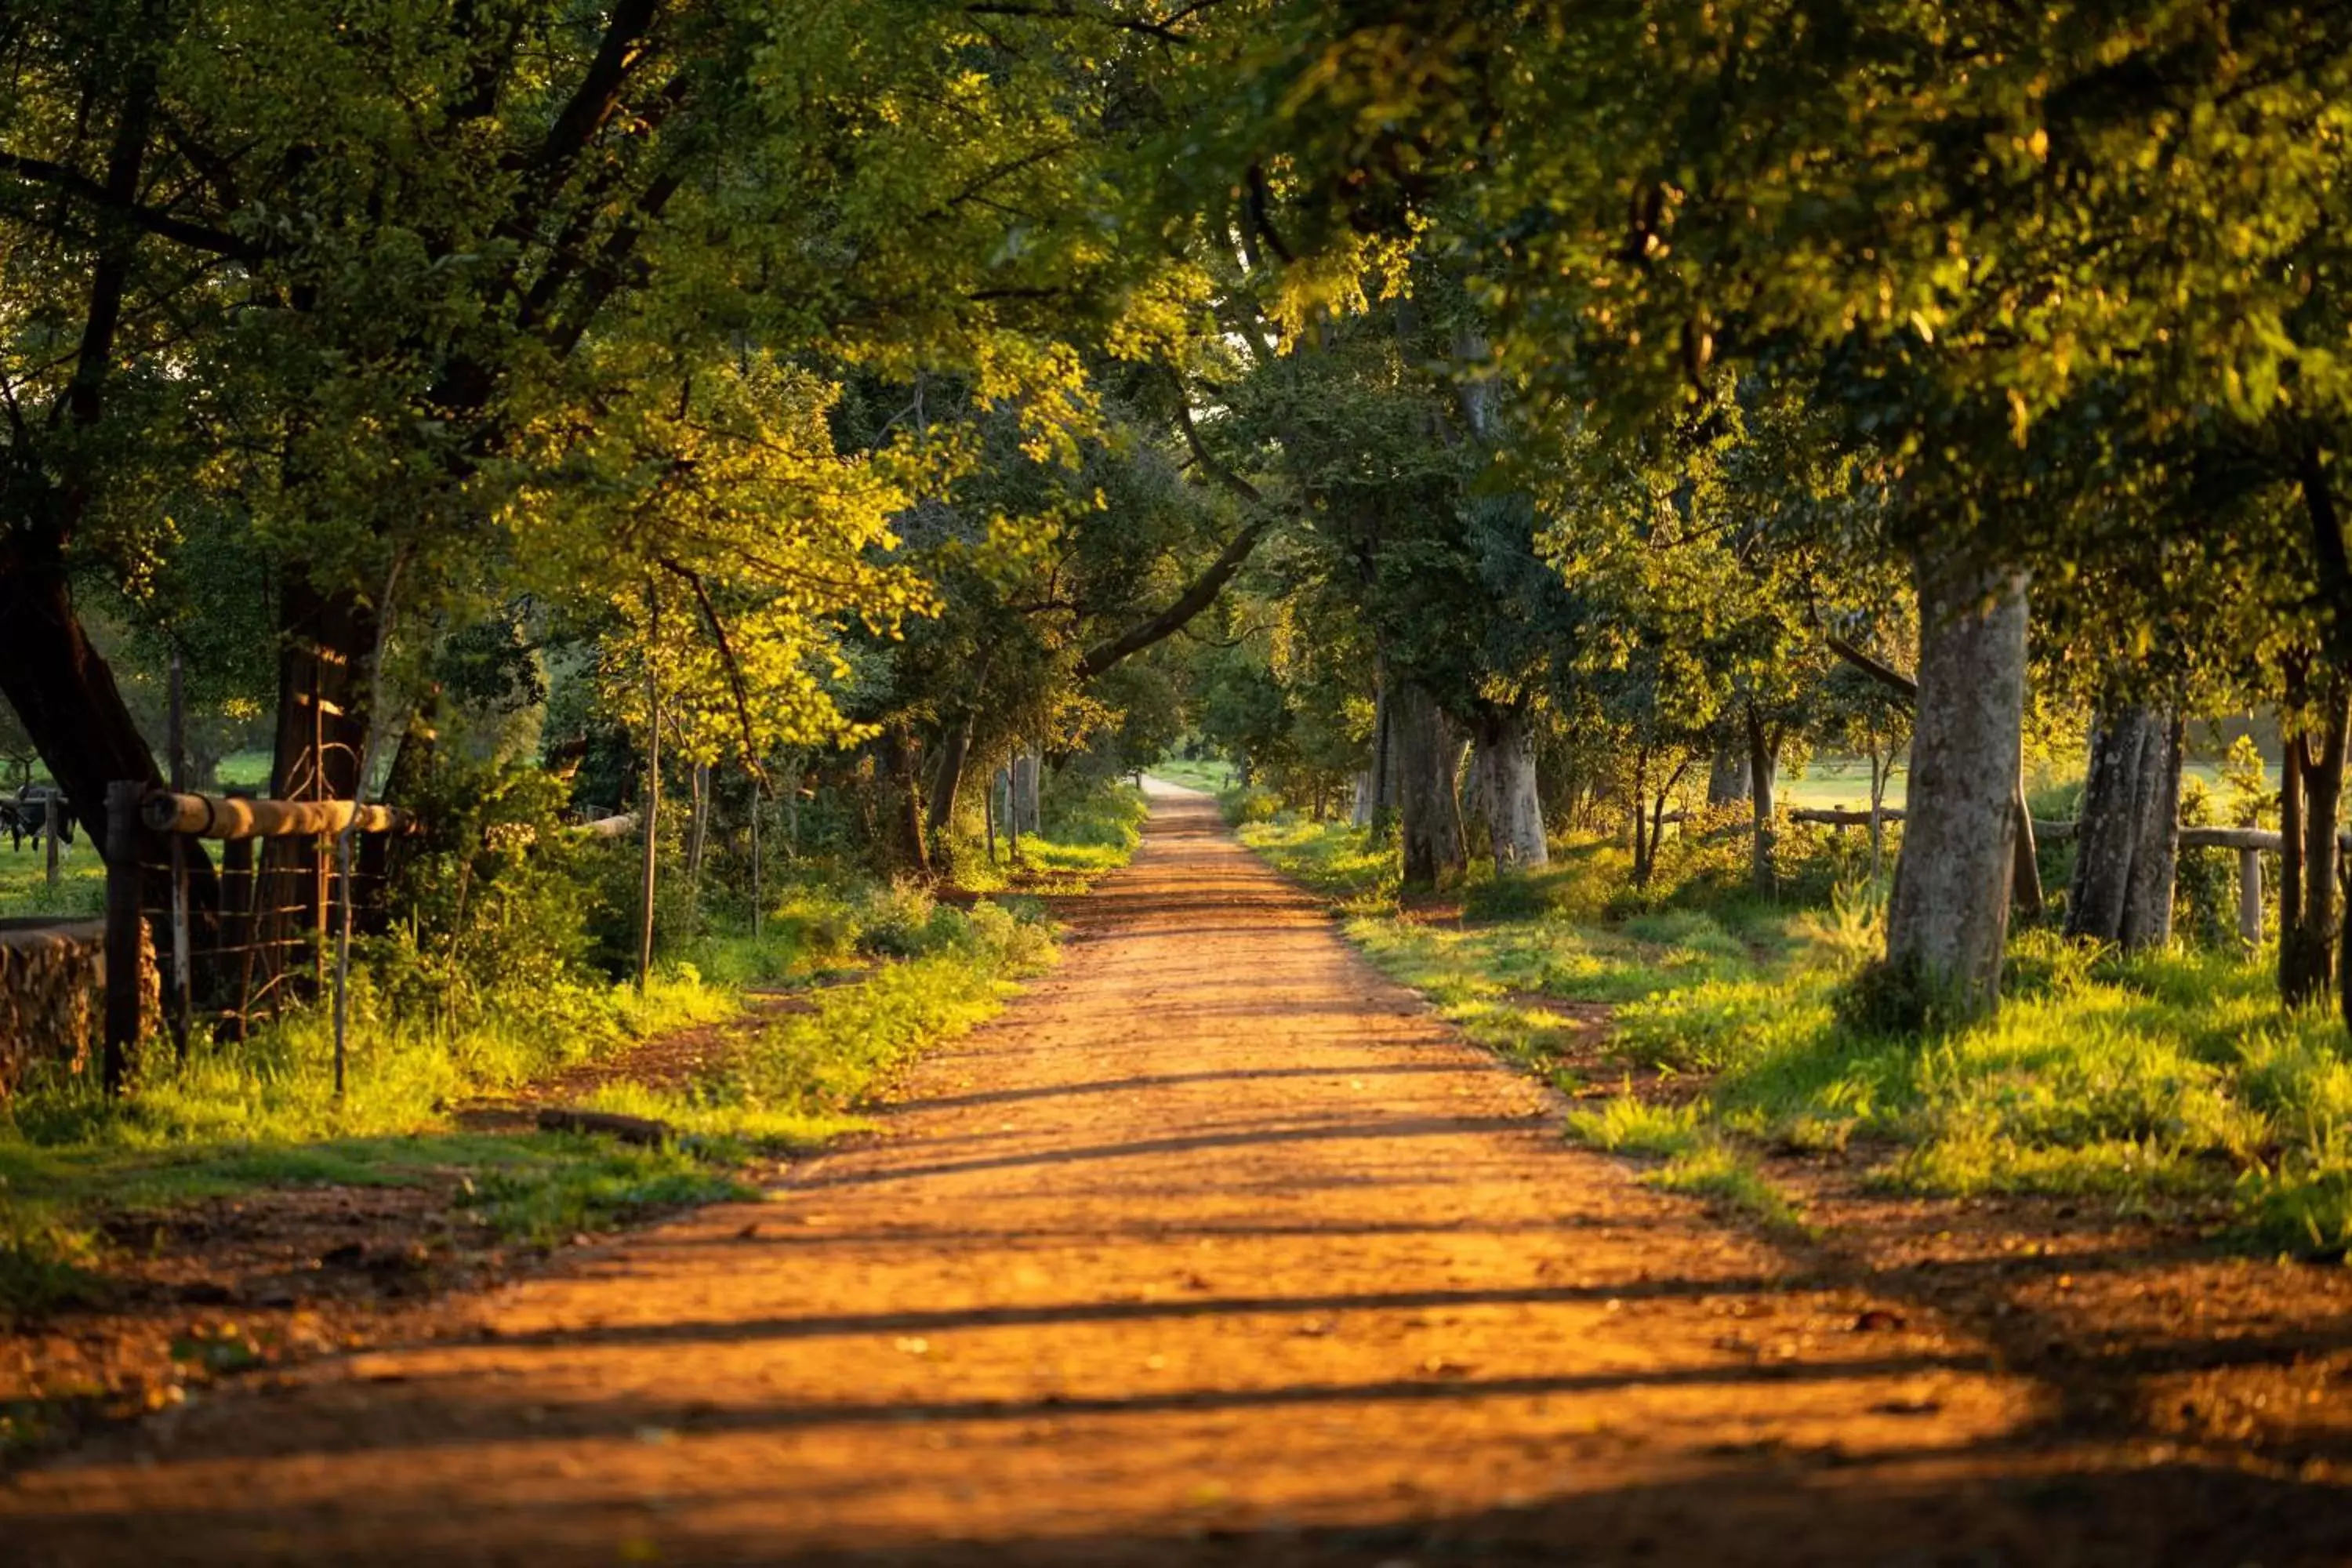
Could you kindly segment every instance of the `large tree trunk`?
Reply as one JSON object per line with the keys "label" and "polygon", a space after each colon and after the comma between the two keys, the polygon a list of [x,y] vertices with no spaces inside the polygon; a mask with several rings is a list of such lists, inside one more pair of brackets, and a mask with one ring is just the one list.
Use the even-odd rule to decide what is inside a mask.
{"label": "large tree trunk", "polygon": [[162,786],[163,774],[121,695],[110,667],[89,640],[73,609],[64,568],[53,547],[21,532],[0,533],[0,694],[5,694],[91,842],[103,844],[106,827],[106,785],[121,779]]}
{"label": "large tree trunk", "polygon": [[1717,744],[1712,756],[1707,786],[1707,805],[1716,807],[1727,806],[1748,799],[1750,795],[1751,763],[1747,745],[1740,740],[1726,739]]}
{"label": "large tree trunk", "polygon": [[1486,711],[1473,724],[1474,772],[1483,793],[1482,807],[1496,869],[1498,873],[1540,868],[1549,862],[1538,782],[1534,731],[1524,713],[1514,709]]}
{"label": "large tree trunk", "polygon": [[929,801],[927,828],[933,839],[950,831],[959,800],[961,781],[975,737],[977,710],[968,711],[961,721],[949,733],[943,744],[933,791]]}
{"label": "large tree trunk", "polygon": [[2137,832],[2119,939],[2126,952],[2159,947],[2169,942],[2179,832],[2179,807],[2185,724],[2180,717],[2149,713],[2147,741],[2142,753],[2138,795]]}
{"label": "large tree trunk", "polygon": [[1438,706],[1416,687],[1401,683],[1391,694],[1390,704],[1397,805],[1402,818],[1403,882],[1413,888],[1433,888],[1462,871],[1467,862],[1452,770],[1455,747]]}
{"label": "large tree trunk", "polygon": [[892,722],[885,731],[881,742],[882,791],[880,826],[884,859],[890,869],[929,879],[931,873],[920,783],[919,760],[910,724],[903,720]]}
{"label": "large tree trunk", "polygon": [[[350,591],[321,595],[299,572],[290,574],[279,592],[278,658],[279,680],[269,795],[275,799],[309,801],[359,798],[358,769],[366,741],[372,680],[367,667],[376,644],[374,615]],[[331,889],[320,847],[310,839],[270,840],[262,849],[261,939],[266,945],[324,940]],[[279,947],[279,961],[292,967],[292,950]]]}
{"label": "large tree trunk", "polygon": [[2295,867],[2300,887],[2300,916],[2291,927],[2282,921],[2280,965],[2281,994],[2291,1004],[2310,1003],[2325,996],[2333,979],[2339,927],[2336,827],[2346,760],[2347,716],[2344,694],[2338,689],[2325,700],[2323,728],[2316,739],[2305,733],[2289,753],[2300,752],[2301,855]]}
{"label": "large tree trunk", "polygon": [[1911,783],[1905,837],[1888,915],[1888,964],[1929,1004],[1963,1016],[1996,1006],[2013,876],[2014,798],[2020,770],[2027,620],[2026,579],[2021,573],[1974,566],[1949,556],[1922,553],[1915,562],[1920,616],[1918,706],[1911,752]]}
{"label": "large tree trunk", "polygon": [[349,590],[322,595],[296,574],[281,589],[279,613],[279,686],[271,786],[275,799],[357,799],[357,771],[366,738],[371,679],[367,666],[375,643],[375,616]]}
{"label": "large tree trunk", "polygon": [[2141,830],[2143,758],[2158,734],[2154,716],[2145,708],[2132,706],[2101,711],[2091,732],[2089,766],[2080,808],[2076,858],[2064,930],[2067,936],[2111,942],[2120,940],[2131,886],[2133,861],[2144,836]]}
{"label": "large tree trunk", "polygon": [[1747,773],[1751,783],[1752,826],[1751,881],[1757,892],[1769,896],[1777,887],[1774,790],[1778,742],[1751,702],[1746,705],[1745,724],[1748,756]]}

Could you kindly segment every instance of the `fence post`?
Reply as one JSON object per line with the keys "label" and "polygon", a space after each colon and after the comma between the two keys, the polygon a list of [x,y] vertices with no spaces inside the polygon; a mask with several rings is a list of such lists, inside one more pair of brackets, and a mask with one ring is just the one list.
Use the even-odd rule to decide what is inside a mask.
{"label": "fence post", "polygon": [[105,997],[102,1068],[104,1087],[110,1093],[121,1091],[127,1075],[130,1054],[140,1029],[141,872],[138,863],[139,806],[144,785],[136,781],[115,781],[107,785],[106,831],[103,852],[106,868],[106,921],[104,941]]}
{"label": "fence post", "polygon": [[51,907],[55,908],[54,896],[58,891],[60,880],[60,817],[63,808],[62,797],[52,795],[44,813],[43,837],[45,842],[47,889],[51,896]]}
{"label": "fence post", "polygon": [[2263,895],[2261,851],[2248,847],[2239,851],[2239,933],[2250,949],[2260,947],[2263,933]]}
{"label": "fence post", "polygon": [[221,954],[234,955],[240,967],[239,989],[230,1037],[242,1043],[247,1034],[247,1014],[251,986],[256,882],[253,840],[241,838],[222,843],[220,885]]}
{"label": "fence post", "polygon": [[[172,988],[169,1021],[176,1056],[184,1062],[187,1055],[193,1009],[191,968],[192,957],[186,838],[175,832],[169,837],[169,861],[172,888]],[[176,647],[171,654],[168,679],[168,752],[170,786],[175,794],[186,788],[183,659]]]}

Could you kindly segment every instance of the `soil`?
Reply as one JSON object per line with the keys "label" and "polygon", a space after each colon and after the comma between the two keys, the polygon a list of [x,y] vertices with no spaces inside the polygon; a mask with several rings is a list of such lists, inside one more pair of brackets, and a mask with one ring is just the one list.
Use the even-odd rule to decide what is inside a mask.
{"label": "soil", "polygon": [[0,1495],[0,1538],[23,1563],[717,1563],[1424,1564],[1449,1563],[2290,1563],[2352,1560],[2352,1280],[2346,1270],[2228,1259],[2196,1233],[2040,1205],[1935,1204],[1870,1196],[1846,1161],[1789,1162],[1829,1243],[1769,1238],[1642,1185],[1631,1166],[1565,1144],[1556,1098],[1470,1047],[1349,950],[1318,909],[1231,842],[1205,798],[1160,787],[1144,850],[1087,902],[1066,963],[995,1025],[932,1058],[907,1080],[881,1136],[800,1167],[766,1204],[713,1207],[655,1231],[570,1253],[549,1276],[443,1300],[400,1345],[226,1385],[17,1476]]}

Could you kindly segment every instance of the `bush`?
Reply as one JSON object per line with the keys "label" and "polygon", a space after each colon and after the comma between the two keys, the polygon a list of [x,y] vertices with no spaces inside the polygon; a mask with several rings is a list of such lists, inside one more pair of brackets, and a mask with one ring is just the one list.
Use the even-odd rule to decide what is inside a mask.
{"label": "bush", "polygon": [[1222,792],[1219,797],[1222,809],[1229,824],[1238,826],[1273,823],[1282,813],[1281,797],[1274,792],[1258,785],[1234,785]]}

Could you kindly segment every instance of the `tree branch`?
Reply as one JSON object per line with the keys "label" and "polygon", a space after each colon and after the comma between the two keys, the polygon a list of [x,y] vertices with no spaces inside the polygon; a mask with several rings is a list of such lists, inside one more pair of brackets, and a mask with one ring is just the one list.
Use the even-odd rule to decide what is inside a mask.
{"label": "tree branch", "polygon": [[226,231],[184,219],[112,193],[107,185],[67,166],[48,160],[0,152],[0,171],[16,175],[25,182],[58,191],[126,220],[144,231],[208,253],[249,262],[259,259],[260,248]]}
{"label": "tree branch", "polygon": [[1916,705],[1917,695],[1916,682],[1844,638],[1832,634],[1827,637],[1827,646],[1832,653],[1887,689],[1907,705]]}
{"label": "tree branch", "polygon": [[[1003,0],[986,0],[962,7],[967,16],[1000,16],[1056,20],[1085,21],[1155,38],[1164,42],[1181,45],[1194,41],[1188,36],[1175,31],[1171,25],[1144,18],[1110,16],[1089,16],[1072,5],[1015,4]],[[1202,7],[1195,4],[1180,14],[1179,20]]]}
{"label": "tree branch", "polygon": [[[128,79],[114,139],[109,153],[102,196],[115,221],[101,224],[98,260],[91,276],[89,300],[75,370],[66,390],[65,405],[77,425],[90,426],[100,418],[104,381],[110,369],[137,242],[135,235],[122,229],[121,209],[135,205],[156,99],[156,72],[152,52],[142,52]],[[150,4],[142,19],[152,27],[158,7]]]}
{"label": "tree branch", "polygon": [[1182,629],[1188,622],[1214,601],[1223,588],[1238,572],[1274,522],[1270,517],[1261,516],[1243,528],[1216,559],[1167,608],[1108,641],[1086,651],[1077,667],[1078,679],[1085,681],[1101,674],[1124,658]]}
{"label": "tree branch", "polygon": [[617,0],[594,59],[537,149],[520,166],[533,174],[542,192],[561,183],[617,106],[628,75],[643,58],[645,38],[661,9],[662,0]]}
{"label": "tree branch", "polygon": [[1264,505],[1264,496],[1254,485],[1216,460],[1208,451],[1192,417],[1187,392],[1180,376],[1171,367],[1167,373],[1177,393],[1176,416],[1179,426],[1197,465],[1212,478],[1252,506]]}
{"label": "tree branch", "polygon": [[688,583],[712,633],[727,676],[741,733],[745,764],[764,793],[767,789],[766,773],[759,757],[748,702],[746,683],[723,623],[699,574],[666,556],[657,558],[659,566]]}

